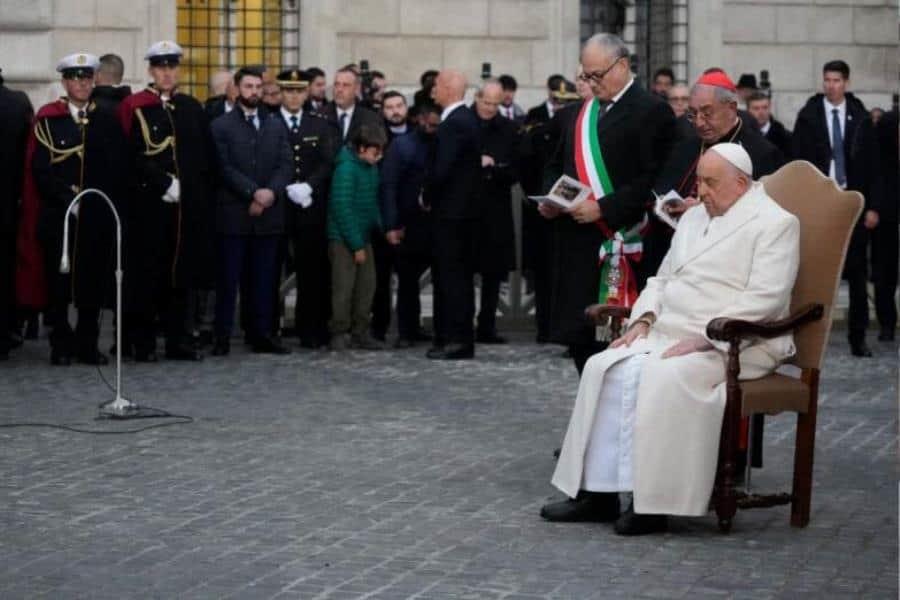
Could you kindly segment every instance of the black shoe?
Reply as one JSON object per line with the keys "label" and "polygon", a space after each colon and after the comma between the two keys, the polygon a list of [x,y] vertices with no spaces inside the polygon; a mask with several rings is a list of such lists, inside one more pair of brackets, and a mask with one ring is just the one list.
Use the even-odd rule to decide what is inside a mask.
{"label": "black shoe", "polygon": [[618,493],[610,493],[590,492],[581,490],[576,498],[544,505],[540,512],[541,517],[548,521],[559,522],[611,522],[619,518],[620,510]]}
{"label": "black shoe", "polygon": [[109,363],[108,357],[95,348],[90,350],[86,350],[78,353],[77,358],[78,362],[89,365],[99,366],[103,366]]}
{"label": "black shoe", "polygon": [[230,352],[230,342],[228,338],[217,338],[214,343],[211,353],[214,356],[227,356]]}
{"label": "black shoe", "polygon": [[373,339],[383,343],[386,342],[386,333],[379,331],[372,331],[369,336]]}
{"label": "black shoe", "polygon": [[[134,358],[134,349],[132,345],[128,344],[123,344],[122,351],[122,360],[129,360]],[[111,358],[116,356],[117,347],[114,343],[109,349],[109,354]]]}
{"label": "black shoe", "polygon": [[872,357],[872,353],[871,350],[864,341],[857,343],[851,343],[851,355],[858,357]]}
{"label": "black shoe", "polygon": [[24,344],[24,337],[17,332],[13,331],[8,334],[6,346],[7,351],[16,349],[20,347]]}
{"label": "black shoe", "polygon": [[413,336],[413,341],[432,341],[433,335],[423,329],[419,329]]}
{"label": "black shoe", "polygon": [[313,350],[321,348],[324,345],[328,345],[322,343],[318,340],[309,338],[305,338],[300,340],[300,347]]}
{"label": "black shoe", "polygon": [[895,341],[895,332],[892,330],[882,330],[878,336],[878,341],[885,342],[891,342]]}
{"label": "black shoe", "polygon": [[203,357],[202,353],[194,348],[190,345],[185,343],[181,343],[171,346],[167,345],[165,353],[166,359],[180,361],[201,361]]}
{"label": "black shoe", "polygon": [[400,337],[394,342],[393,348],[398,349],[407,349],[413,347],[416,343],[408,338]]}
{"label": "black shoe", "polygon": [[66,351],[61,349],[53,348],[52,347],[50,361],[52,366],[69,366],[71,363],[71,358],[70,354]]}
{"label": "black shoe", "polygon": [[282,355],[286,355],[291,353],[291,350],[287,347],[283,345],[279,339],[273,336],[257,338],[252,345],[252,351],[255,353],[260,353]]}
{"label": "black shoe", "polygon": [[159,361],[158,356],[154,350],[135,350],[134,357],[135,362],[148,363],[155,363]]}
{"label": "black shoe", "polygon": [[29,319],[26,324],[24,338],[28,340],[34,340],[38,339],[39,333],[39,322],[37,317],[32,318],[34,319]]}
{"label": "black shoe", "polygon": [[561,454],[561,448],[556,448],[553,453],[553,455],[555,459],[559,459],[559,458]]}
{"label": "black shoe", "polygon": [[383,350],[386,348],[385,342],[374,336],[352,336],[350,343],[351,348],[374,351]]}
{"label": "black shoe", "polygon": [[494,345],[498,345],[507,344],[508,340],[502,336],[498,336],[496,332],[490,333],[479,333],[476,338],[476,342],[481,344]]}
{"label": "black shoe", "polygon": [[619,535],[630,536],[644,535],[663,532],[667,530],[667,519],[666,515],[656,515],[636,514],[633,509],[633,503],[629,507],[616,521],[614,527],[615,532]]}
{"label": "black shoe", "polygon": [[434,347],[426,353],[427,358],[435,360],[461,360],[474,358],[474,346],[471,344],[450,344],[439,349]]}

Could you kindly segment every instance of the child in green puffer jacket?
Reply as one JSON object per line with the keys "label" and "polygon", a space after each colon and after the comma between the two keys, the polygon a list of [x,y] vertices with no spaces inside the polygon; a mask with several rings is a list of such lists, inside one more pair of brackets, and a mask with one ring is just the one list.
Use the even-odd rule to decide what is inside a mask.
{"label": "child in green puffer jacket", "polygon": [[371,243],[372,235],[381,235],[382,227],[377,196],[379,184],[377,163],[381,157],[387,139],[383,129],[363,125],[350,141],[350,146],[341,149],[336,160],[336,166],[332,181],[327,226],[329,243],[328,250],[332,276],[332,318],[330,324],[331,350],[342,350],[352,346],[364,349],[381,349],[383,345],[369,335],[369,318],[376,285],[376,274]]}

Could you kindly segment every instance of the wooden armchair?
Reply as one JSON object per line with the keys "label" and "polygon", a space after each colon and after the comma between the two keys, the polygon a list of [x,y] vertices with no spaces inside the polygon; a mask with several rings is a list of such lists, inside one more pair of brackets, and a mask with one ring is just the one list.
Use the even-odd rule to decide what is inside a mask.
{"label": "wooden armchair", "polygon": [[[804,527],[809,523],[819,375],[832,322],[832,311],[851,234],[863,207],[863,198],[859,193],[842,191],[807,161],[793,161],[762,181],[768,194],[786,210],[797,216],[800,222],[800,259],[798,276],[793,289],[790,317],[779,321],[753,322],[724,318],[713,319],[707,326],[707,337],[729,343],[726,371],[726,406],[723,420],[716,480],[712,499],[722,532],[729,532],[737,509],[765,507],[791,503],[791,526]],[[752,495],[735,490],[736,467],[742,418],[760,413],[775,415],[784,412],[795,412],[798,416],[795,445],[792,493]],[[797,352],[790,362],[802,370],[799,378],[777,373],[755,380],[740,381],[739,346],[742,340],[776,337],[793,331]],[[623,307],[594,305],[586,309],[586,316],[598,324],[612,321],[612,334],[617,337],[621,332],[621,323],[631,311]]]}

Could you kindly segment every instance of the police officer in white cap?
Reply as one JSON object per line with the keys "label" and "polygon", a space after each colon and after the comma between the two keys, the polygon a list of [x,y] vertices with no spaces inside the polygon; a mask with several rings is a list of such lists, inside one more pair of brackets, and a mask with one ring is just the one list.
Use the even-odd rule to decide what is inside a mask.
{"label": "police officer in white cap", "polygon": [[[114,259],[114,218],[102,198],[88,195],[80,199],[71,228],[69,255],[71,259],[69,274],[59,273],[65,212],[74,197],[84,189],[97,188],[104,192],[117,204],[121,198],[120,189],[125,168],[123,135],[112,113],[99,109],[90,99],[98,57],[85,53],[77,53],[64,57],[57,66],[66,95],[39,109],[26,156],[26,183],[24,187],[20,239],[20,284],[27,287],[35,308],[43,308],[50,328],[51,364],[59,366],[69,365],[73,358],[87,364],[100,365],[108,363],[107,358],[97,349],[100,309],[110,307],[115,288],[112,283]],[[68,306],[71,301],[78,311],[77,328],[73,331],[68,320]]]}
{"label": "police officer in white cap", "polygon": [[122,101],[119,114],[136,168],[135,188],[128,220],[131,225],[126,242],[127,267],[125,276],[126,306],[124,352],[133,352],[137,361],[153,362],[157,361],[154,324],[160,316],[165,329],[165,357],[174,360],[199,360],[202,356],[188,341],[185,324],[189,290],[211,287],[213,269],[211,180],[213,176],[212,145],[206,114],[196,99],[178,90],[179,64],[183,51],[174,41],[160,41],[150,47],[145,56],[152,81],[147,88]]}

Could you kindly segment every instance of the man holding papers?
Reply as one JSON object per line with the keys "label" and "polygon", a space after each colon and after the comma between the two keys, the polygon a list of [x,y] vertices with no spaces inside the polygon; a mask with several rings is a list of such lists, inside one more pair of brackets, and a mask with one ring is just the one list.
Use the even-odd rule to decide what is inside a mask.
{"label": "man holding papers", "polygon": [[635,269],[640,254],[641,226],[645,219],[647,203],[652,200],[651,187],[672,145],[675,134],[675,117],[667,103],[636,85],[631,73],[628,49],[619,37],[608,34],[596,34],[585,43],[581,51],[582,77],[594,94],[580,106],[558,112],[561,137],[558,148],[548,167],[551,183],[563,173],[591,189],[590,198],[566,210],[547,202],[540,204],[541,215],[553,221],[550,251],[551,273],[550,340],[569,346],[579,373],[590,355],[603,348],[596,340],[595,331],[583,317],[584,307],[599,301],[629,304],[638,293]]}

